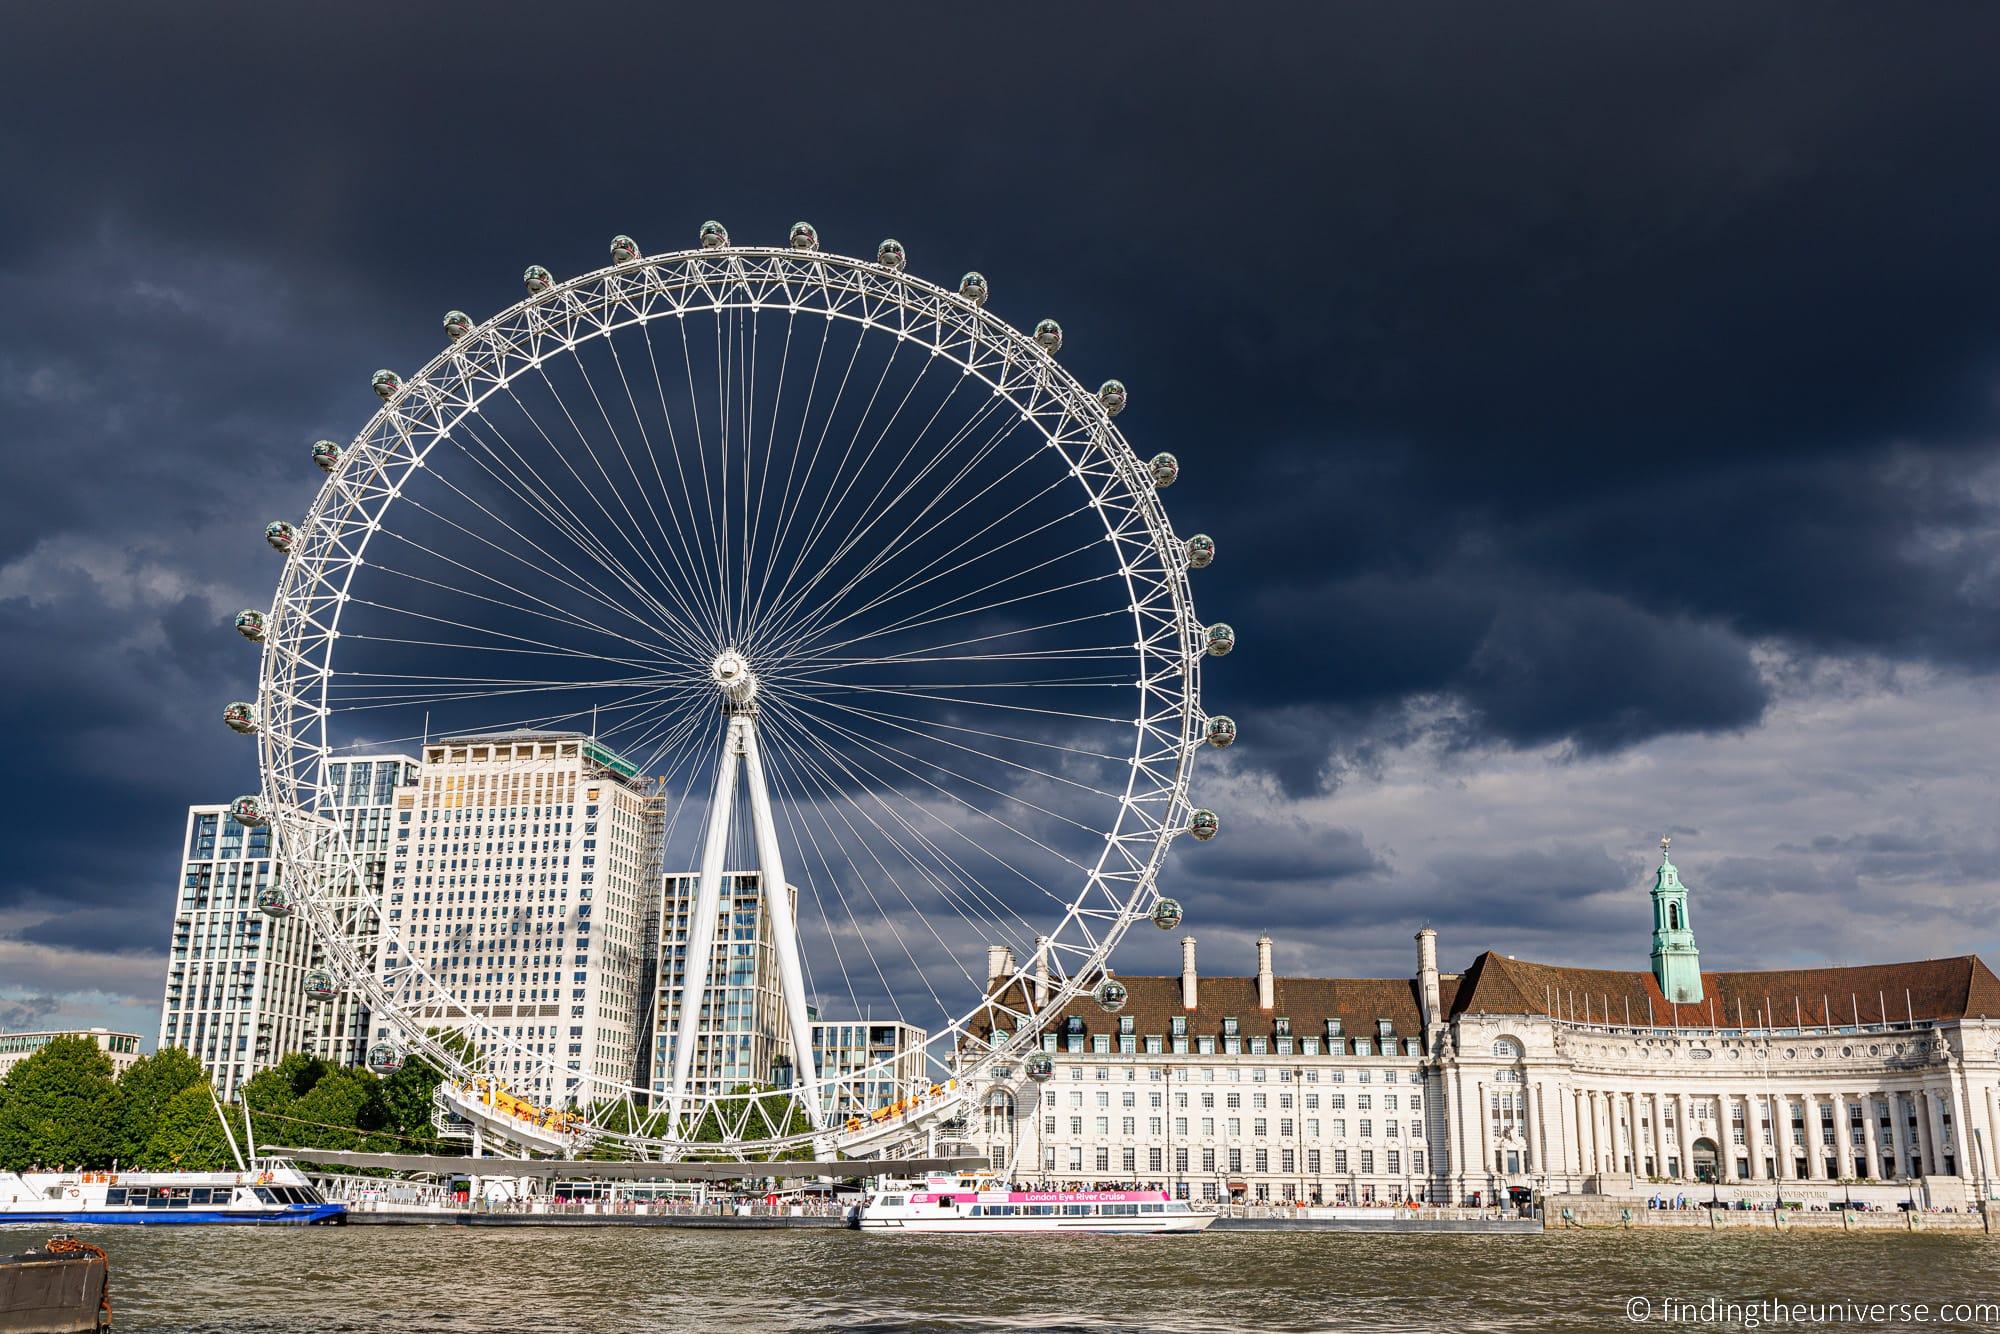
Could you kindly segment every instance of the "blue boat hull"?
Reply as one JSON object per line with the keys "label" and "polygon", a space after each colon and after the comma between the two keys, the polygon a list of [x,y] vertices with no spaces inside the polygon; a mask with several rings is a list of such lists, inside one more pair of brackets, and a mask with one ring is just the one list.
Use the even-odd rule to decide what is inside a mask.
{"label": "blue boat hull", "polygon": [[0,1226],[23,1224],[64,1224],[81,1226],[138,1225],[247,1224],[280,1225],[345,1224],[347,1210],[341,1203],[274,1207],[254,1210],[181,1209],[108,1209],[32,1212],[0,1212]]}

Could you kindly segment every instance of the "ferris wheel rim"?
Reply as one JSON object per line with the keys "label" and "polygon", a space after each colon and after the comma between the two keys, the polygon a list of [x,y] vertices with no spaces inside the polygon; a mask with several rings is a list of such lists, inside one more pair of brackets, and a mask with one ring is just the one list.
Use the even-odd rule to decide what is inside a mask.
{"label": "ferris wheel rim", "polygon": [[[1143,760],[1149,717],[1143,711],[1134,722],[1134,754],[1118,820],[1094,868],[1048,935],[1055,940],[1075,926],[1089,945],[1091,966],[1062,970],[1045,1003],[1015,1017],[1026,1020],[1048,1015],[1082,994],[1150,893],[1156,896],[1159,869],[1187,811],[1192,757],[1201,744],[1200,663],[1202,652],[1185,563],[1155,488],[1143,482],[1143,465],[1095,395],[1031,337],[977,303],[900,269],[827,252],[756,246],[723,246],[642,256],[568,279],[506,308],[459,335],[382,404],[359,433],[316,497],[280,579],[260,674],[260,756],[276,842],[302,841],[300,789],[300,765],[324,764],[339,752],[330,742],[326,696],[345,598],[374,532],[429,453],[494,393],[530,367],[635,323],[727,310],[763,311],[781,308],[771,301],[724,299],[722,292],[749,292],[744,264],[768,261],[772,274],[792,265],[825,275],[833,271],[864,275],[901,298],[861,311],[803,308],[795,295],[784,307],[793,313],[852,320],[867,334],[883,332],[925,343],[933,357],[944,357],[1017,406],[1021,382],[946,346],[943,321],[934,317],[930,341],[876,317],[891,308],[906,316],[920,296],[931,313],[946,309],[976,329],[967,346],[983,341],[1006,348],[1003,371],[1017,361],[1034,368],[1033,384],[1062,415],[1088,425],[1088,441],[1078,448],[1099,447],[1116,462],[1115,477],[1144,524],[1158,568],[1141,572],[1157,581],[1151,597],[1141,597],[1132,561],[1123,563],[1127,592],[1140,632],[1134,646],[1142,664],[1158,657],[1164,675],[1179,675],[1173,744],[1149,762]],[[469,380],[470,350],[505,333],[511,342],[559,307],[577,316],[582,292],[606,296],[608,282],[698,266],[708,270],[699,281],[683,281],[677,290],[709,290],[716,298],[572,327],[474,396],[457,400],[449,425],[423,428],[430,436],[393,481],[360,495],[341,491],[341,478],[387,436],[410,440],[412,405],[440,402],[439,374],[452,367],[461,386]],[[326,534],[337,501],[349,516],[375,499],[367,529],[352,549],[329,613],[322,610],[317,665],[295,631],[316,621],[307,596],[306,555],[315,537]],[[405,1042],[444,1064],[448,1075],[470,1077],[477,1072],[427,1037],[351,958],[337,961],[344,981],[394,1017]],[[1171,780],[1148,791],[1163,808],[1148,828],[1128,833],[1124,820],[1135,811],[1141,776],[1172,754]],[[1015,1023],[1007,1041],[981,1054],[973,1069],[990,1072],[1026,1051],[1032,1022]],[[1172,655],[1144,633],[1144,611],[1160,600],[1171,605]],[[1129,888],[1121,905],[1113,894],[1103,906],[1085,909],[1092,887],[1104,890],[1114,853],[1128,863],[1115,879]],[[961,1037],[988,1002],[983,1002],[931,1039]],[[818,1126],[807,1136],[757,1138],[759,1146],[783,1147],[827,1132]],[[322,906],[309,885],[299,897],[310,917]],[[317,705],[311,684],[297,690],[300,675],[317,675]],[[1029,965],[1024,963],[1009,982],[1024,984]],[[1145,851],[1136,863],[1125,848],[1134,842]],[[460,1007],[466,1022],[485,1027],[480,1017]],[[455,999],[450,989],[432,982],[434,993]],[[624,297],[607,301],[607,310],[630,304]],[[649,1146],[676,1141],[638,1136]],[[301,730],[319,743],[301,746]],[[1058,443],[1037,423],[1046,445]],[[1078,462],[1063,449],[1075,476]],[[1118,540],[1109,518],[1106,536]],[[305,753],[281,759],[280,750]]]}

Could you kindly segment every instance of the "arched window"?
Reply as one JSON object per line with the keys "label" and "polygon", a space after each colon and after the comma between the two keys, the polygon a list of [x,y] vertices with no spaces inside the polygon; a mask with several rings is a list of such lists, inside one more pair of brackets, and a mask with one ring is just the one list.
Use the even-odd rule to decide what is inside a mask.
{"label": "arched window", "polygon": [[1013,1097],[1004,1090],[996,1090],[988,1096],[983,1108],[986,1135],[990,1136],[997,1135],[1011,1135],[1015,1109]]}
{"label": "arched window", "polygon": [[1680,930],[1681,926],[1679,908],[1677,904],[1668,904],[1668,922],[1670,930]]}
{"label": "arched window", "polygon": [[1523,1048],[1517,1040],[1507,1037],[1503,1037],[1495,1040],[1492,1046],[1492,1053],[1495,1057],[1511,1060],[1519,1060],[1523,1054]]}

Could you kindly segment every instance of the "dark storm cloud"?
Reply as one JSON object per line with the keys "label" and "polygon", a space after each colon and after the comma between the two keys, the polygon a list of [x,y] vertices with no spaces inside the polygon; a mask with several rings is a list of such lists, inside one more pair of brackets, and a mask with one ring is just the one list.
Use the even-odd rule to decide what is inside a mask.
{"label": "dark storm cloud", "polygon": [[[1134,442],[1179,453],[1186,473],[1168,500],[1181,530],[1213,532],[1223,554],[1197,581],[1203,615],[1235,622],[1244,648],[1206,673],[1210,707],[1244,722],[1237,759],[1297,794],[1370,768],[1384,749],[1431,735],[1458,749],[1556,744],[1596,756],[1664,737],[1754,729],[1772,708],[1759,646],[1776,642],[1799,663],[1849,652],[1984,674],[2000,659],[1991,432],[2000,364],[2000,186],[1991,62],[2000,16],[1988,7],[1415,7],[1268,6],[1225,24],[1211,7],[728,9],[692,29],[632,7],[357,6],[332,14],[43,7],[15,16],[0,149],[12,206],[0,211],[0,405],[7,421],[0,505],[0,708],[17,760],[4,777],[12,858],[0,908],[71,902],[130,914],[83,925],[111,950],[159,938],[184,806],[250,785],[252,753],[215,720],[253,671],[225,618],[266,598],[276,570],[256,531],[312,494],[304,446],[366,419],[368,373],[429,356],[446,307],[482,313],[514,299],[528,261],[566,273],[598,264],[614,230],[667,249],[717,215],[742,239],[776,239],[800,215],[850,253],[894,233],[929,277],[982,268],[1007,319],[1061,316],[1078,376],[1128,380]],[[1268,884],[1393,882],[1397,870],[1356,836],[1328,835],[1200,872],[1252,917]],[[1567,855],[1469,878],[1573,901],[1605,867]],[[1479,901],[1441,885],[1439,914]]]}

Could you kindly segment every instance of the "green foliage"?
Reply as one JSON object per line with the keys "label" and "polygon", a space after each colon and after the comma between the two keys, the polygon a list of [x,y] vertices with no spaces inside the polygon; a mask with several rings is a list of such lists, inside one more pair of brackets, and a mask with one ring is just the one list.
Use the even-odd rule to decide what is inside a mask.
{"label": "green foliage", "polygon": [[120,1163],[136,1165],[141,1161],[168,1105],[185,1089],[210,1087],[210,1079],[206,1070],[185,1050],[175,1047],[142,1058],[122,1074],[117,1083],[123,1097],[119,1142],[115,1156]]}
{"label": "green foliage", "polygon": [[[755,1094],[774,1092],[777,1086],[765,1084],[742,1084],[733,1089],[722,1099],[708,1106],[689,1137],[693,1143],[725,1144],[725,1128],[742,1124],[747,1104]],[[806,1144],[774,1154],[741,1155],[735,1151],[689,1155],[694,1161],[726,1161],[740,1156],[758,1161],[803,1161],[812,1159],[811,1145]],[[754,1139],[778,1137],[765,1123],[765,1116],[775,1112],[781,1103],[779,1099],[769,1099],[759,1107],[749,1108],[747,1132]],[[802,1106],[793,1101],[783,1135],[802,1135],[810,1132],[811,1126]]]}
{"label": "green foliage", "polygon": [[225,1170],[235,1165],[230,1146],[215,1109],[211,1090],[205,1079],[202,1083],[183,1088],[171,1097],[153,1120],[153,1130],[132,1165],[145,1170]]}
{"label": "green foliage", "polygon": [[89,1037],[57,1037],[14,1067],[4,1082],[6,1098],[0,1105],[0,1169],[19,1170],[39,1162],[46,1166],[108,1167],[120,1145],[123,1097],[111,1077],[111,1059]]}

